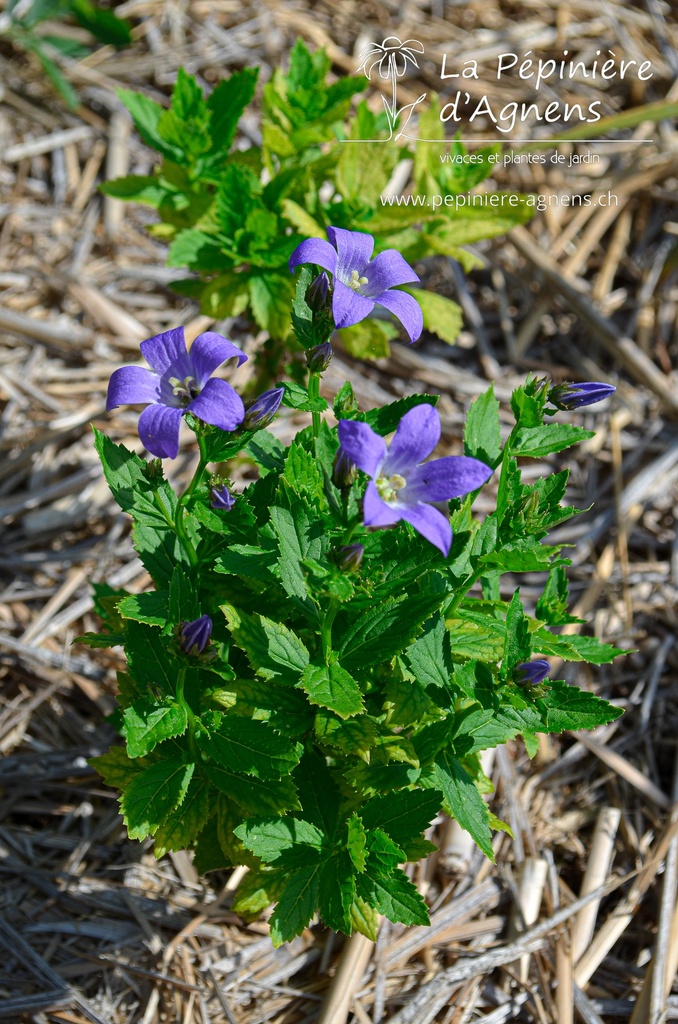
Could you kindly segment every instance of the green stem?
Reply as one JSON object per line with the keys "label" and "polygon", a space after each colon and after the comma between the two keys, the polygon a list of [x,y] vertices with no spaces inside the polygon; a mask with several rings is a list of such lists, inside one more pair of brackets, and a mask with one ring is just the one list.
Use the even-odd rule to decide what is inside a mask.
{"label": "green stem", "polygon": [[[320,374],[311,372],[309,375],[308,388],[308,392],[309,398],[312,402],[320,397]],[[319,436],[321,419],[319,411],[312,411],[312,427],[314,440]]]}
{"label": "green stem", "polygon": [[204,448],[202,437],[198,434],[197,436],[201,454],[199,462],[192,479],[187,488],[179,499],[175,514],[174,524],[176,532],[184,547],[192,567],[196,567],[198,563],[198,557],[194,546],[187,534],[184,515],[185,506],[197,488],[202,482],[208,462]]}
{"label": "green stem", "polygon": [[475,583],[483,576],[486,566],[476,570],[465,582],[464,587],[455,597],[449,606],[446,607],[444,613],[447,617],[454,613]]}
{"label": "green stem", "polygon": [[326,664],[329,664],[330,656],[332,649],[332,626],[341,603],[333,599],[331,599],[321,626],[321,640],[324,659]]}

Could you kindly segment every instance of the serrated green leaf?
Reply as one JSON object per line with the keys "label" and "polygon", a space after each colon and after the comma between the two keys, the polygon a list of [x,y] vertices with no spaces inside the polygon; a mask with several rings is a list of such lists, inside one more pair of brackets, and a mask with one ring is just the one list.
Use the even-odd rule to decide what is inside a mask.
{"label": "serrated green leaf", "polygon": [[202,746],[205,751],[220,766],[262,779],[278,779],[290,772],[300,759],[294,745],[278,734],[264,722],[234,716],[223,718],[217,730],[210,733],[209,739],[203,741]]}
{"label": "serrated green leaf", "polygon": [[529,660],[531,652],[531,645],[528,624],[525,618],[519,590],[515,590],[506,615],[506,636],[502,661],[502,674],[504,678],[509,678],[515,666]]}
{"label": "serrated green leaf", "polygon": [[127,753],[125,747],[117,746],[110,748],[106,753],[97,757],[90,758],[88,762],[102,777],[107,785],[122,791],[131,781],[137,775],[143,771],[143,766],[131,759]]}
{"label": "serrated green leaf", "polygon": [[561,451],[579,442],[594,436],[594,432],[567,424],[549,424],[535,427],[521,427],[517,432],[511,446],[511,455],[518,457],[528,457],[537,458]]}
{"label": "serrated green leaf", "polygon": [[164,140],[159,131],[159,120],[166,111],[161,105],[143,94],[124,89],[117,89],[118,97],[131,114],[136,128],[143,141],[174,162],[181,163],[182,159],[182,152],[178,147],[171,145]]}
{"label": "serrated green leaf", "polygon": [[155,834],[163,820],[182,803],[195,769],[195,763],[185,763],[179,755],[167,756],[134,776],[125,788],[120,801],[121,810],[130,839],[142,839]]}
{"label": "serrated green leaf", "polygon": [[493,385],[486,392],[477,397],[471,405],[466,420],[464,434],[464,450],[466,455],[476,458],[494,468],[501,459],[501,441],[500,422],[498,413],[499,403],[494,394]]}
{"label": "serrated green leaf", "polygon": [[212,139],[210,154],[212,162],[228,152],[233,141],[239,120],[245,108],[253,100],[259,68],[251,67],[235,72],[218,84],[207,99],[207,106],[210,112],[210,132]]}
{"label": "serrated green leaf", "polygon": [[122,618],[157,626],[165,626],[168,619],[168,592],[151,591],[149,592],[129,595],[123,598],[118,604],[118,611]]}
{"label": "serrated green leaf", "polygon": [[320,711],[315,717],[315,732],[319,742],[328,746],[337,748],[348,754],[355,754],[369,763],[370,755],[370,749],[375,745],[377,738],[377,728],[369,716],[363,715],[343,720],[330,711]]}
{"label": "serrated green leaf", "polygon": [[248,284],[252,311],[257,324],[276,339],[283,339],[290,333],[291,323],[289,308],[292,295],[291,281],[281,275],[263,271],[249,277]]}
{"label": "serrated green leaf", "polygon": [[312,703],[330,709],[342,718],[348,718],[361,713],[364,709],[363,696],[357,683],[349,673],[337,663],[325,664],[307,664],[298,684],[307,694]]}
{"label": "serrated green leaf", "polygon": [[186,708],[169,697],[161,701],[155,701],[151,699],[137,700],[123,710],[123,715],[127,750],[130,757],[134,758],[143,757],[156,747],[161,741],[182,735],[186,730],[188,725]]}
{"label": "serrated green leaf", "polygon": [[367,423],[378,434],[385,436],[395,431],[403,415],[411,409],[420,404],[428,404],[435,406],[438,401],[438,395],[416,394],[399,400],[383,407],[371,410],[357,417]]}
{"label": "serrated green leaf", "polygon": [[432,784],[443,792],[446,807],[459,824],[471,835],[474,841],[488,858],[494,862],[494,858],[488,808],[473,781],[457,759],[442,751],[437,757],[431,776]]}
{"label": "serrated green leaf", "polygon": [[430,685],[447,688],[452,670],[452,660],[450,656],[450,645],[445,627],[446,623],[441,615],[436,615],[425,627],[421,635],[405,650],[405,658],[421,686],[426,687]]}
{"label": "serrated green leaf", "polygon": [[585,661],[595,664],[605,664],[610,662],[620,655],[629,653],[628,651],[600,641],[596,638],[574,634],[554,634],[542,627],[534,631],[532,638],[533,647],[536,652],[561,658],[566,661],[579,662]]}
{"label": "serrated green leaf", "polygon": [[495,661],[501,658],[505,642],[505,624],[492,619],[490,615],[473,617],[466,614],[466,609],[461,608],[458,617],[446,620],[450,638],[450,649],[454,659],[464,658]]}
{"label": "serrated green leaf", "polygon": [[422,833],[429,825],[440,809],[440,794],[432,790],[402,790],[404,791],[374,797],[364,804],[360,812],[365,829],[382,829],[399,846],[404,849],[411,840],[420,838]]}
{"label": "serrated green leaf", "polygon": [[170,813],[165,821],[161,823],[154,837],[154,853],[158,859],[170,851],[186,850],[192,845],[205,826],[213,812],[213,791],[203,776],[194,775],[190,782],[179,813]]}
{"label": "serrated green leaf", "polygon": [[229,629],[237,645],[246,653],[255,672],[265,678],[280,678],[287,682],[296,682],[310,660],[308,650],[296,634],[282,624],[255,614],[251,615],[226,604],[220,607],[225,614]]}
{"label": "serrated green leaf", "polygon": [[372,942],[376,942],[379,925],[379,916],[377,910],[356,894],[355,900],[350,909],[350,916],[352,928],[364,935]]}
{"label": "serrated green leaf", "polygon": [[95,439],[94,444],[101,461],[105,476],[114,497],[123,511],[129,512],[138,523],[146,524],[165,530],[174,528],[174,516],[177,500],[176,495],[167,481],[159,476],[153,463],[147,463],[123,445],[116,445],[104,434],[93,427]]}
{"label": "serrated green leaf", "polygon": [[305,929],[315,912],[318,902],[321,868],[320,863],[296,872],[290,877],[281,894],[275,910],[270,921],[270,934],[273,945],[276,949],[284,942],[289,941]]}
{"label": "serrated green leaf", "polygon": [[319,884],[319,911],[324,922],[328,927],[351,935],[351,909],[356,893],[351,859],[345,851],[341,851],[324,862],[321,869]]}
{"label": "serrated green leaf", "polygon": [[320,396],[315,399],[310,398],[306,387],[295,382],[278,382],[276,387],[282,387],[285,392],[281,403],[287,407],[302,411],[312,411],[323,412],[328,408],[328,404],[326,400]]}
{"label": "serrated green leaf", "polygon": [[280,858],[283,853],[297,846],[307,846],[319,851],[323,845],[323,833],[311,823],[288,816],[284,818],[250,818],[233,830],[249,850],[266,862],[274,862]]}
{"label": "serrated green leaf", "polygon": [[285,501],[285,506],[277,504],[270,509],[271,521],[279,542],[280,554],[278,563],[282,585],[289,596],[295,598],[309,619],[317,621],[317,610],[308,593],[301,565],[302,560],[308,557],[317,559],[323,548],[323,525],[314,519],[304,503],[287,485],[281,485],[282,489],[276,497],[276,501]]}
{"label": "serrated green leaf", "polygon": [[549,691],[541,698],[535,699],[535,705],[545,715],[546,731],[554,733],[570,730],[592,729],[598,726],[615,720],[623,714],[623,710],[592,694],[570,685],[561,680],[549,681]]}
{"label": "serrated green leaf", "polygon": [[186,622],[192,622],[200,616],[200,607],[196,590],[190,577],[180,564],[174,567],[169,589],[169,606],[168,610],[170,622],[177,625]]}
{"label": "serrated green leaf", "polygon": [[430,925],[427,907],[423,898],[412,883],[400,869],[396,869],[391,876],[375,878],[364,875],[358,876],[357,889],[362,898],[391,921],[411,925]]}
{"label": "serrated green leaf", "polygon": [[347,825],[347,850],[354,866],[358,872],[364,872],[367,858],[366,841],[367,843],[366,833],[361,820],[359,816],[354,812],[349,819]]}
{"label": "serrated green leaf", "polygon": [[283,814],[288,811],[299,809],[299,803],[296,789],[293,782],[289,777],[278,780],[260,780],[253,776],[246,776],[219,765],[212,764],[205,767],[206,773],[216,788],[231,799],[248,815],[267,814]]}
{"label": "serrated green leaf", "polygon": [[389,876],[405,859],[405,852],[381,829],[371,829],[367,834],[366,844],[367,854],[367,873],[373,878],[380,878]]}
{"label": "serrated green leaf", "polygon": [[147,686],[151,683],[159,685],[167,696],[174,693],[178,664],[170,651],[170,640],[154,628],[131,620],[125,628],[126,644],[126,653],[131,675],[138,684]]}
{"label": "serrated green leaf", "polygon": [[387,661],[402,651],[404,645],[418,633],[422,625],[440,606],[442,599],[439,595],[417,594],[410,597],[406,595],[386,600],[376,607],[370,609],[343,631],[343,643],[339,654],[341,662],[347,669],[363,669],[370,665]]}

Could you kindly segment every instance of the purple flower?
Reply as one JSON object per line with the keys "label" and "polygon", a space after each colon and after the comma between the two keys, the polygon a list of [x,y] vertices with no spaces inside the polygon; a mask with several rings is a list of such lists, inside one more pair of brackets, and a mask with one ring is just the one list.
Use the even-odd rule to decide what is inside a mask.
{"label": "purple flower", "polygon": [[332,481],[337,488],[341,490],[346,490],[352,486],[357,477],[357,468],[355,464],[340,446],[335,456],[333,464]]}
{"label": "purple flower", "polygon": [[301,264],[310,263],[322,267],[334,277],[332,303],[333,318],[337,328],[349,327],[365,319],[377,303],[389,310],[401,321],[412,342],[416,341],[423,329],[423,316],[420,306],[414,298],[405,292],[393,290],[395,286],[419,281],[418,277],[400,253],[393,249],[386,250],[371,260],[375,240],[371,235],[328,226],[327,231],[329,242],[318,238],[307,239],[296,248],[289,261],[290,270]]}
{"label": "purple flower", "polygon": [[354,572],[358,570],[362,562],[364,554],[364,548],[362,544],[356,543],[340,547],[335,554],[335,563],[342,572]]}
{"label": "purple flower", "polygon": [[310,309],[314,312],[319,312],[326,307],[330,291],[330,283],[327,274],[323,270],[311,283],[307,289],[305,295],[305,299]]}
{"label": "purple flower", "polygon": [[210,491],[210,502],[211,508],[226,511],[230,511],[235,504],[236,498],[231,493],[226,485],[222,483],[213,485]]}
{"label": "purple flower", "polygon": [[366,489],[363,504],[363,521],[366,526],[384,527],[405,519],[447,557],[453,535],[446,517],[429,503],[445,501],[468,494],[484,484],[494,472],[486,465],[473,458],[462,456],[448,456],[419,465],[436,447],[441,433],[440,419],[436,410],[430,404],[421,404],[408,411],[401,419],[390,446],[365,423],[353,420],[340,420],[338,427],[341,449],[358,467],[371,477]]}
{"label": "purple flower", "polygon": [[179,639],[180,645],[183,651],[187,654],[198,655],[202,654],[210,640],[212,629],[212,622],[210,617],[206,613],[197,619],[183,623],[180,630]]}
{"label": "purple flower", "polygon": [[575,383],[567,382],[553,388],[549,391],[548,400],[558,408],[564,410],[571,410],[590,405],[605,399],[617,390],[613,385],[597,382],[591,382]]}
{"label": "purple flower", "polygon": [[243,422],[243,428],[247,430],[259,429],[268,425],[274,417],[281,403],[284,393],[284,388],[274,388],[264,392],[255,399],[248,403]]}
{"label": "purple flower", "polygon": [[141,352],[151,368],[128,365],[115,370],[110,379],[107,397],[107,411],[124,404],[144,404],[148,407],[140,414],[138,429],[140,438],[148,451],[161,458],[174,458],[178,455],[180,420],[185,413],[190,412],[199,419],[227,431],[234,431],[243,420],[244,408],[241,398],[226,381],[210,377],[212,373],[227,359],[238,357],[238,366],[248,358],[236,345],[213,331],[198,336],[187,353],[183,325],[141,342]]}
{"label": "purple flower", "polygon": [[533,661],[519,664],[513,671],[513,681],[522,684],[535,685],[541,683],[547,676],[550,670],[550,663],[544,659],[537,659]]}

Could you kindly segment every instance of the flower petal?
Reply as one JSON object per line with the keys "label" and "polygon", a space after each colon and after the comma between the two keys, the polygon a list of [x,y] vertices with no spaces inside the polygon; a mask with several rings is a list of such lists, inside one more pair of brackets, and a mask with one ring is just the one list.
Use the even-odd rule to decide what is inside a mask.
{"label": "flower petal", "polygon": [[153,371],[161,375],[174,364],[181,365],[182,359],[186,360],[186,346],[183,325],[169,330],[144,341],[140,346],[142,354]]}
{"label": "flower petal", "polygon": [[410,338],[411,343],[419,338],[423,329],[423,316],[421,308],[414,297],[405,292],[394,290],[388,290],[373,298],[375,302],[385,307],[399,319]]}
{"label": "flower petal", "polygon": [[337,257],[336,251],[328,241],[318,238],[310,238],[299,244],[291,255],[289,262],[289,267],[291,271],[297,266],[303,264],[314,264],[319,266],[334,275],[336,269]]}
{"label": "flower petal", "polygon": [[382,437],[374,432],[368,424],[354,420],[343,419],[339,421],[338,432],[341,448],[356,466],[371,477],[375,477],[387,453],[386,443]]}
{"label": "flower petal", "polygon": [[205,385],[198,396],[188,404],[186,409],[205,422],[218,427],[226,431],[234,431],[242,422],[245,415],[244,405],[241,398],[227,382],[217,378],[210,378]]}
{"label": "flower petal", "polygon": [[432,452],[440,439],[441,429],[439,415],[433,406],[427,403],[423,403],[414,407],[404,414],[399,423],[382,468],[384,475],[401,474],[408,482],[418,464]]}
{"label": "flower petal", "polygon": [[407,478],[407,499],[429,502],[445,501],[468,494],[480,487],[492,476],[493,470],[478,459],[464,456],[448,456],[422,464]]}
{"label": "flower petal", "polygon": [[176,458],[179,446],[179,433],[181,417],[183,413],[182,408],[174,408],[163,405],[149,405],[140,415],[138,427],[140,439],[148,451],[153,455],[160,458]]}
{"label": "flower petal", "polygon": [[404,517],[404,511],[396,507],[391,506],[382,500],[378,493],[375,483],[370,481],[366,489],[363,501],[363,522],[365,526],[382,527],[394,524]]}
{"label": "flower petal", "polygon": [[452,530],[449,522],[443,514],[431,505],[420,503],[413,506],[403,506],[401,517],[410,523],[414,528],[418,532],[441,551],[444,556],[448,555],[452,540]]}
{"label": "flower petal", "polygon": [[396,249],[389,249],[377,255],[365,268],[364,275],[368,280],[368,284],[363,286],[362,293],[370,297],[375,298],[388,289],[401,284],[418,282],[420,279],[401,254]]}
{"label": "flower petal", "polygon": [[327,231],[328,239],[336,247],[338,255],[336,266],[336,276],[345,281],[350,280],[353,269],[358,271],[358,275],[362,277],[363,271],[371,257],[374,247],[374,238],[369,234],[328,226]]}
{"label": "flower petal", "polygon": [[194,375],[199,386],[203,385],[217,368],[224,362],[233,357],[238,357],[238,366],[247,360],[247,356],[234,343],[215,332],[209,331],[201,334],[195,339],[189,351],[189,357],[193,367]]}
{"label": "flower petal", "polygon": [[106,407],[109,411],[117,406],[131,404],[156,404],[160,398],[160,381],[158,375],[143,367],[130,365],[120,367],[112,373],[108,387]]}
{"label": "flower petal", "polygon": [[357,293],[335,278],[332,303],[333,319],[337,328],[349,327],[365,319],[374,308],[374,301]]}

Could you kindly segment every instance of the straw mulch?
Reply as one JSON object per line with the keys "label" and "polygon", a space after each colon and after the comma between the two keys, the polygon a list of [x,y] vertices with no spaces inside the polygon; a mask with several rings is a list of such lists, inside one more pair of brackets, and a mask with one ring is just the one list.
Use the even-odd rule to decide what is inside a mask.
{"label": "straw mulch", "polygon": [[[139,450],[132,411],[104,415],[106,381],[115,365],[138,358],[139,340],[181,322],[191,338],[212,322],[167,289],[164,246],[144,232],[150,215],[99,196],[100,180],[151,167],[153,158],[132,132],[113,90],[122,85],[166,97],[179,64],[212,84],[228,70],[257,62],[265,79],[283,59],[297,34],[329,49],[336,75],[355,70],[355,54],[366,41],[391,34],[423,40],[428,58],[404,90],[439,89],[439,57],[477,56],[483,67],[501,51],[564,49],[592,55],[598,47],[652,61],[657,72],[645,92],[612,82],[603,99],[611,112],[676,95],[678,28],[669,3],[586,0],[429,2],[129,0],[117,9],[135,23],[133,47],[62,62],[83,103],[73,114],[54,95],[33,59],[0,38],[0,451],[0,671],[3,699],[0,715],[0,1019],[41,1022],[275,1024],[380,1024],[630,1021],[635,1024],[678,1018],[678,995],[670,995],[678,963],[677,650],[675,643],[678,541],[673,515],[678,497],[678,390],[671,370],[678,352],[677,222],[678,136],[671,122],[639,124],[602,153],[596,168],[512,167],[509,184],[525,191],[615,191],[617,208],[551,209],[527,228],[477,248],[485,266],[465,279],[439,259],[421,266],[428,283],[462,303],[466,328],[454,349],[428,338],[413,349],[396,343],[391,360],[361,365],[339,351],[326,378],[328,391],[350,376],[365,408],[418,389],[438,391],[448,450],[458,451],[464,412],[492,378],[502,401],[529,370],[564,379],[614,380],[619,391],[611,407],[580,415],[597,436],[569,456],[572,503],[595,508],[558,531],[571,546],[573,612],[588,618],[596,635],[636,651],[609,668],[562,667],[567,679],[611,698],[627,711],[620,721],[595,732],[545,739],[532,763],[517,742],[499,750],[485,765],[497,785],[492,808],[512,826],[516,839],[496,835],[496,867],[483,859],[454,824],[441,819],[431,831],[440,848],[413,876],[431,904],[431,929],[382,926],[376,948],[359,936],[348,941],[315,925],[288,946],[272,951],[265,919],[246,927],[228,907],[238,877],[199,878],[186,854],[155,860],[149,847],[125,839],[114,796],[86,764],[115,736],[108,723],[121,654],[71,648],[72,637],[95,627],[88,590],[93,579],[142,591],[149,583],[131,547],[127,520],[114,507],[91,448],[90,421]],[[240,320],[215,324],[251,351],[262,341]],[[193,456],[185,447],[174,474],[184,479]],[[536,596],[539,580],[521,579],[526,601]],[[256,117],[244,123],[250,141],[258,138]],[[296,423],[282,419],[276,428],[288,438]]]}

